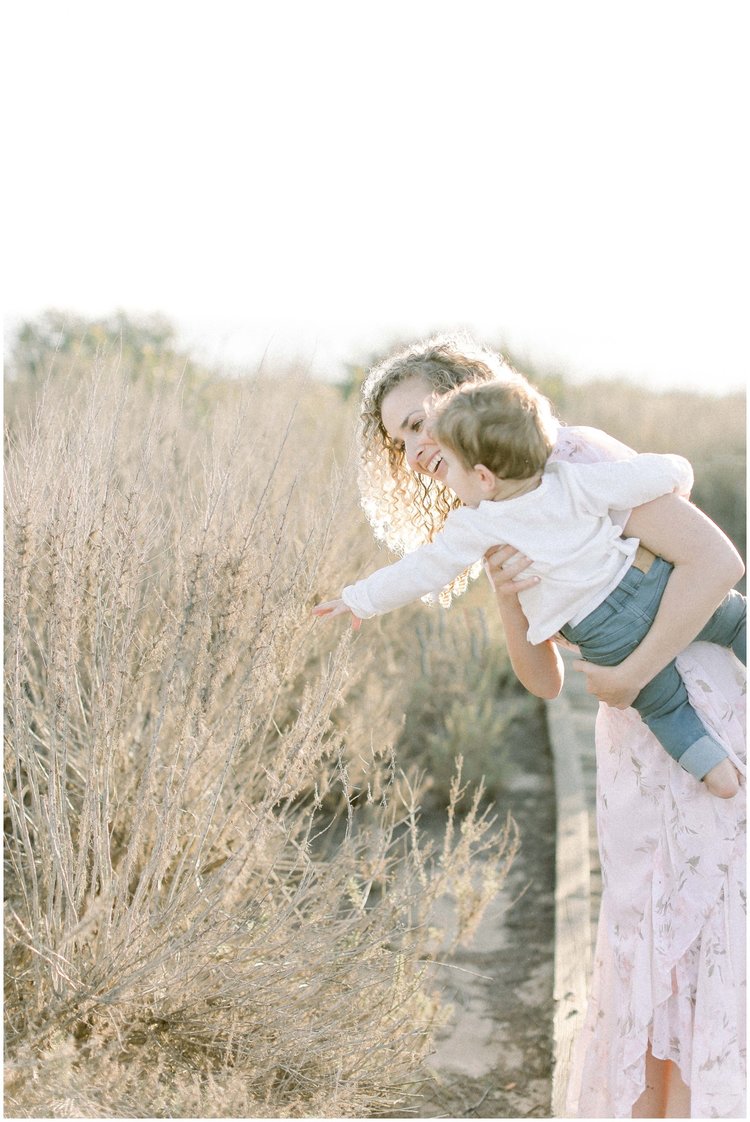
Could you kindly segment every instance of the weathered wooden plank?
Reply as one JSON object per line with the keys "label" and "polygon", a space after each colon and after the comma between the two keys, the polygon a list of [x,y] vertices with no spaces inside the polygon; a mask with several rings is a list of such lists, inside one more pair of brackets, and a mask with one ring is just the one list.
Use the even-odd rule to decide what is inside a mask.
{"label": "weathered wooden plank", "polygon": [[554,1061],[552,1092],[552,1117],[563,1118],[565,1097],[570,1072],[573,1044],[585,1013],[591,953],[589,832],[589,815],[579,749],[579,738],[575,731],[568,701],[564,695],[547,705],[547,717],[554,767],[557,813],[556,890],[555,896]]}

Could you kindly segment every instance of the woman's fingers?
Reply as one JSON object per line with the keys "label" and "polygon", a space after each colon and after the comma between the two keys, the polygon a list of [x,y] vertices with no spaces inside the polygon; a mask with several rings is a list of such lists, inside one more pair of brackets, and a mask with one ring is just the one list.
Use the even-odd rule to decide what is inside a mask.
{"label": "woman's fingers", "polygon": [[509,578],[523,571],[532,564],[532,560],[509,545],[493,546],[484,556],[485,564],[492,576]]}
{"label": "woman's fingers", "polygon": [[509,545],[493,546],[487,551],[483,559],[486,572],[496,591],[516,595],[521,591],[534,587],[538,582],[539,578],[517,579],[532,564],[532,560]]}
{"label": "woman's fingers", "polygon": [[566,639],[559,633],[552,637],[557,646],[567,650],[577,655],[580,655],[580,650],[578,646]]}
{"label": "woman's fingers", "polygon": [[618,709],[624,709],[630,707],[639,693],[639,688],[628,682],[619,666],[608,667],[594,664],[581,659],[573,661],[573,669],[585,675],[587,684],[587,691],[609,706]]}
{"label": "woman's fingers", "polygon": [[508,545],[498,544],[489,548],[486,552],[484,556],[485,561],[493,566],[500,565],[518,551]]}

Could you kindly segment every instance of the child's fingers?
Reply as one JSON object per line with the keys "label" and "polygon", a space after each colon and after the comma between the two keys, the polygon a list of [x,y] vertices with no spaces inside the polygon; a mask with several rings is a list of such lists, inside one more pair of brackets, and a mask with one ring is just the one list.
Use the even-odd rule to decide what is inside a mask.
{"label": "child's fingers", "polygon": [[361,626],[362,620],[354,615],[345,602],[341,599],[321,603],[312,608],[312,612],[315,617],[327,617],[331,618],[348,613],[352,616],[352,626],[354,630],[359,630]]}

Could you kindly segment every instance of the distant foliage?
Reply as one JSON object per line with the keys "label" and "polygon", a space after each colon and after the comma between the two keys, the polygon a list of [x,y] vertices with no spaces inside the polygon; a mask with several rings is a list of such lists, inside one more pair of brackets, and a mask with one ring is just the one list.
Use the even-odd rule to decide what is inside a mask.
{"label": "distant foliage", "polygon": [[6,381],[13,389],[14,403],[29,402],[52,375],[57,380],[65,376],[71,382],[88,377],[93,363],[105,364],[109,371],[119,370],[128,381],[147,385],[152,388],[176,381],[195,390],[206,380],[207,372],[177,345],[175,326],[159,314],[135,316],[117,312],[100,319],[90,320],[68,312],[50,309],[36,319],[23,322],[15,333],[6,362]]}

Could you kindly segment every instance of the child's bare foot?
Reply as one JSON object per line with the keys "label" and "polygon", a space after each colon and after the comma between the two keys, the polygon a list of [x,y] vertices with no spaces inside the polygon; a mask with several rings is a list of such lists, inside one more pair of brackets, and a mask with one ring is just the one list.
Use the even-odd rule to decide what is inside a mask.
{"label": "child's bare foot", "polygon": [[739,789],[739,779],[737,771],[728,758],[716,765],[704,776],[703,781],[710,792],[717,797],[726,799],[734,797]]}

